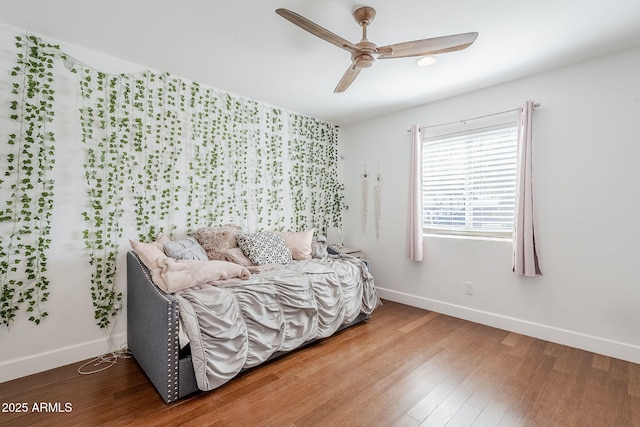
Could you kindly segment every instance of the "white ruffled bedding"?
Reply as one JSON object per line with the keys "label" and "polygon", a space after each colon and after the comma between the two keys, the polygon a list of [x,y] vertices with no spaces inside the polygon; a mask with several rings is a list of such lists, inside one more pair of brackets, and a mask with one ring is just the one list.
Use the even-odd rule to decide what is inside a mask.
{"label": "white ruffled bedding", "polygon": [[212,390],[226,383],[244,369],[258,365],[278,351],[290,351],[309,341],[330,336],[341,326],[352,322],[361,313],[370,314],[380,303],[374,287],[373,279],[364,262],[349,256],[332,256],[324,258],[292,262],[285,267],[256,274],[248,280],[233,279],[217,282],[215,286],[194,287],[177,293],[181,319],[190,342],[192,358],[198,386],[201,390]]}

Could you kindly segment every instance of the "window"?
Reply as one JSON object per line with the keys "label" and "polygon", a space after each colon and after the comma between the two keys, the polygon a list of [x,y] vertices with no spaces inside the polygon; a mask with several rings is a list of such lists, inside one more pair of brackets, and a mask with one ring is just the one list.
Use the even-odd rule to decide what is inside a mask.
{"label": "window", "polygon": [[494,126],[466,132],[423,139],[423,160],[422,171],[423,193],[423,228],[426,233],[471,235],[499,237],[510,237],[512,232],[515,206],[517,152],[517,128],[515,124]]}

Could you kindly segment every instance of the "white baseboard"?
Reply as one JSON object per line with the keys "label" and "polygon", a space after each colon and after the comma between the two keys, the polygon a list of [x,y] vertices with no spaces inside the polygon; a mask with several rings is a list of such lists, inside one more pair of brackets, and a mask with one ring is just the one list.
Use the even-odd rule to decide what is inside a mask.
{"label": "white baseboard", "polygon": [[127,342],[127,336],[125,332],[112,336],[112,344],[110,344],[107,337],[93,341],[20,358],[0,362],[0,383],[74,363],[117,350]]}
{"label": "white baseboard", "polygon": [[493,327],[584,350],[640,364],[640,346],[576,332],[533,322],[458,305],[382,288],[376,288],[380,297],[387,300],[444,314]]}

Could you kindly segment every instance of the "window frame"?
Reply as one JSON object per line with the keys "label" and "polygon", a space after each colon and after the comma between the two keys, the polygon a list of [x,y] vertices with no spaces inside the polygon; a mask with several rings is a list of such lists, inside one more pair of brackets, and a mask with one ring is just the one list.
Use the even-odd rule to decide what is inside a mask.
{"label": "window frame", "polygon": [[[441,226],[425,225],[425,217],[424,198],[425,194],[424,185],[424,172],[425,160],[423,156],[421,168],[422,180],[422,186],[421,195],[423,203],[422,214],[422,229],[424,235],[429,235],[445,237],[476,238],[483,238],[505,240],[511,240],[513,233],[513,221],[511,230],[482,230],[470,228],[460,229],[449,228]],[[517,123],[514,119],[509,121],[500,123],[477,127],[472,129],[464,130],[452,131],[436,135],[429,136],[423,133],[421,142],[423,151],[425,150],[425,144],[430,142],[439,141],[456,136],[473,135],[478,135],[495,130],[506,129],[512,129],[514,133],[513,140],[515,152],[514,161],[514,167],[517,168],[518,143]],[[513,185],[514,187],[514,206],[513,215],[515,220],[515,209],[516,196],[515,192],[517,188],[516,177],[514,177]],[[473,218],[466,214],[465,225]],[[472,207],[467,205],[466,210]]]}

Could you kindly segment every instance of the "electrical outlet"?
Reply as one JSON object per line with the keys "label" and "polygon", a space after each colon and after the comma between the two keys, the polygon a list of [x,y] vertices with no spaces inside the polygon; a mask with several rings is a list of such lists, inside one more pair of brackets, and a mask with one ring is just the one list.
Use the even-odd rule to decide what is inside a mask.
{"label": "electrical outlet", "polygon": [[468,295],[473,295],[473,283],[471,282],[465,282],[465,294]]}

